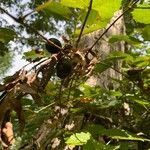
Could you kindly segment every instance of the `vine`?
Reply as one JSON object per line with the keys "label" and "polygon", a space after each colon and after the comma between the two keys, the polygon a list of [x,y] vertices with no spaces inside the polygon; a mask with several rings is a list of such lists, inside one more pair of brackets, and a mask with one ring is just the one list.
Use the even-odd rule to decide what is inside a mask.
{"label": "vine", "polygon": [[[78,39],[77,38],[75,49],[72,45],[68,53],[65,46],[63,48],[59,46],[50,40],[45,37],[38,31],[32,27],[27,24],[25,20],[27,16],[32,14],[34,11],[31,12],[22,17],[17,18],[11,14],[1,7],[0,8],[1,11],[6,14],[18,23],[22,25],[26,28],[32,30],[36,34],[41,37],[44,42],[55,47],[61,51],[59,53],[55,54],[48,58],[40,61],[36,64],[29,70],[27,71],[23,68],[27,67],[25,66],[14,74],[9,81],[2,85],[1,85],[0,89],[3,93],[0,98],[0,129],[4,128],[6,123],[10,121],[10,111],[12,110],[16,111],[21,125],[21,130],[23,129],[25,121],[22,109],[22,105],[19,100],[25,95],[30,94],[35,102],[40,105],[42,103],[41,98],[41,93],[42,93],[56,68],[55,68],[59,63],[62,58],[66,60],[69,58],[69,61],[74,60],[71,62],[72,67],[70,72],[63,78],[60,86],[59,95],[59,101],[61,98],[63,82],[67,80],[69,89],[67,100],[68,101],[70,97],[71,90],[76,75],[87,79],[91,74],[93,70],[93,66],[98,62],[96,61],[91,63],[92,60],[88,60],[87,55],[89,52],[95,59],[96,55],[92,50],[93,48],[98,42],[109,30],[121,17],[135,6],[139,0],[134,1],[128,8],[123,11],[121,15],[116,18],[104,31],[98,38],[89,48],[83,49],[78,49],[78,45],[80,41],[89,15],[92,8],[92,0],[91,0],[89,4],[88,10],[81,29]],[[54,105],[54,103],[47,105],[44,109],[50,107]],[[123,75],[124,74],[112,67],[110,67],[119,73]],[[55,102],[60,104],[58,105],[62,105],[61,101]],[[3,142],[5,143],[4,137],[1,137]],[[86,54],[81,54],[83,50]],[[39,77],[40,72],[42,75],[42,77]],[[133,81],[134,85],[136,83]],[[39,110],[40,111],[43,109]]]}

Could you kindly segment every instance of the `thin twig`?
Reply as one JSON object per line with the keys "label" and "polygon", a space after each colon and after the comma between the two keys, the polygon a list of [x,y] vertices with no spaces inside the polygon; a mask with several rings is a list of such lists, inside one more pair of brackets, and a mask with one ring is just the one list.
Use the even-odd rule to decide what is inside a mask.
{"label": "thin twig", "polygon": [[62,78],[61,83],[59,87],[58,100],[61,105],[62,92],[63,85],[65,80],[63,79]]}
{"label": "thin twig", "polygon": [[77,48],[82,35],[85,25],[89,16],[90,12],[92,8],[92,6],[93,0],[90,0],[90,5],[89,3],[88,11],[86,15],[85,19],[82,26],[78,39],[76,42],[76,48]]}
{"label": "thin twig", "polygon": [[41,61],[36,64],[29,70],[27,71],[29,72],[35,68],[39,65],[43,63],[44,62],[45,62],[49,59],[51,58],[47,58]]}
{"label": "thin twig", "polygon": [[93,44],[89,49],[89,53],[97,43],[108,31],[122,16],[128,11],[131,9],[132,9],[132,7],[140,0],[136,0],[132,5],[125,10],[124,10],[122,14],[115,19],[108,27],[100,36]]}
{"label": "thin twig", "polygon": [[[10,17],[15,21],[18,23],[19,23],[28,29],[32,30],[35,34],[39,35],[44,41],[52,45],[53,45],[61,50],[62,50],[62,48],[55,44],[51,41],[49,40],[45,37],[38,31],[24,22],[25,21],[21,18],[20,20],[20,18],[16,18],[16,17],[12,15],[4,9],[0,7],[1,12],[2,11]],[[34,68],[44,62],[48,60],[50,58],[46,59],[42,61],[41,61],[37,64],[32,67],[28,72],[29,72]],[[25,67],[24,65],[23,69]],[[29,65],[28,63],[27,65]]]}
{"label": "thin twig", "polygon": [[24,19],[28,16],[35,12],[35,10],[32,10],[32,11],[28,13],[22,17]]}
{"label": "thin twig", "polygon": [[[125,73],[121,72],[117,69],[111,66],[110,68],[118,73],[123,76],[128,80],[132,82],[134,85],[134,86],[138,87],[142,92],[144,90],[138,85],[139,84],[129,78]],[[105,63],[101,63],[106,66],[108,65]],[[144,67],[144,69],[145,69],[145,68]]]}
{"label": "thin twig", "polygon": [[49,107],[53,106],[55,103],[55,102],[52,103],[44,107],[37,111],[33,111],[36,113],[38,113],[48,108]]}
{"label": "thin twig", "polygon": [[23,26],[31,30],[36,34],[40,36],[44,41],[60,49],[61,51],[62,49],[62,48],[55,44],[51,41],[49,40],[45,37],[38,31],[29,25],[22,21],[25,21],[21,18],[22,19],[18,18],[15,17],[9,13],[4,9],[0,7],[1,12],[2,11],[14,20],[18,23],[22,24]]}
{"label": "thin twig", "polygon": [[69,90],[67,98],[68,102],[69,101],[71,92],[72,89],[71,89],[74,81],[75,75],[71,80],[69,88]]}
{"label": "thin twig", "polygon": [[44,41],[56,47],[61,50],[62,50],[62,48],[55,44],[50,40],[49,40],[45,37],[38,31],[32,27],[27,24],[23,22],[21,24],[27,28],[31,29],[30,30],[34,31],[34,33],[35,33],[41,37]]}
{"label": "thin twig", "polygon": [[4,9],[0,7],[0,10],[6,14],[10,17],[17,22],[18,22],[18,19],[9,13]]}

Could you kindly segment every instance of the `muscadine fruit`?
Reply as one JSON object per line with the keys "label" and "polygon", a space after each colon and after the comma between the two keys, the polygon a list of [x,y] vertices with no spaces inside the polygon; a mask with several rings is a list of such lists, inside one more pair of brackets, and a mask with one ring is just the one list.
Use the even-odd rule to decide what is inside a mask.
{"label": "muscadine fruit", "polygon": [[56,54],[56,53],[60,52],[60,49],[62,47],[61,43],[58,39],[54,38],[52,38],[48,39],[56,45],[60,47],[60,48],[59,48],[49,43],[46,43],[45,47],[46,45],[46,50],[52,54]]}
{"label": "muscadine fruit", "polygon": [[66,57],[62,57],[58,62],[56,66],[57,76],[62,79],[63,79],[70,75],[70,74],[72,70],[72,63],[70,59],[71,58]]}

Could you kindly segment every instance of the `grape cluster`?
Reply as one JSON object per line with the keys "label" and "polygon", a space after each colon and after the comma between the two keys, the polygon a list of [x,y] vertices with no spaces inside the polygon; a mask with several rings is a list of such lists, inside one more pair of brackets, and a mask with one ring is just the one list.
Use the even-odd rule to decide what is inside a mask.
{"label": "grape cluster", "polygon": [[[62,56],[58,61],[56,67],[56,73],[59,78],[64,79],[69,76],[72,70],[72,63],[70,58],[65,56]],[[54,54],[56,54],[60,52],[61,50],[59,49],[62,48],[61,42],[57,39],[55,38],[50,38],[49,40],[55,44],[56,45],[50,44],[51,43],[46,43],[46,49],[49,53]],[[55,45],[60,46],[59,47],[61,48],[59,48],[55,46]]]}

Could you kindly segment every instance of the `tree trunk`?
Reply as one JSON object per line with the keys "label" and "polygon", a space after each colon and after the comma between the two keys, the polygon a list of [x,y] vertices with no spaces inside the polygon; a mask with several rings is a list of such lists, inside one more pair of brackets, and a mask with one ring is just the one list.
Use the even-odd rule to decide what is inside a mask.
{"label": "tree trunk", "polygon": [[[98,56],[99,62],[103,60],[112,52],[116,51],[120,51],[124,52],[125,48],[124,42],[120,42],[114,43],[112,44],[108,42],[109,38],[113,35],[124,35],[125,33],[125,28],[123,16],[122,18],[118,20],[100,40],[95,46],[93,49],[93,50],[96,54]],[[115,88],[116,86],[116,84],[114,84],[111,78],[119,79],[120,80],[122,78],[120,73],[116,72],[119,71],[122,65],[121,61],[118,61],[114,63],[113,68],[115,68],[115,70],[110,68],[111,69],[108,69],[102,73],[98,75],[93,75],[88,79],[88,83],[91,85],[100,85],[101,87],[108,88]],[[80,46],[81,48],[90,47],[93,43],[105,30],[106,29],[102,29],[86,35],[81,39]],[[110,23],[111,23],[123,12],[121,11],[117,12],[116,12],[114,16],[111,20]],[[115,71],[116,69],[117,71]],[[109,27],[109,24],[108,25]]]}

